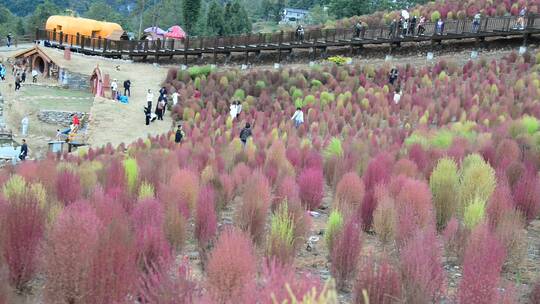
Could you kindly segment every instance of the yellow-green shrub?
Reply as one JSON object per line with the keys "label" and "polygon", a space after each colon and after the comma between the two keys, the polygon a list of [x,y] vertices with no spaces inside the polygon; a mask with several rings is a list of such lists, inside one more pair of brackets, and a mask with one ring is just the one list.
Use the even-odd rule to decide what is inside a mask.
{"label": "yellow-green shrub", "polygon": [[444,158],[439,160],[430,177],[430,187],[433,197],[433,203],[436,212],[437,228],[444,228],[447,222],[454,214],[459,205],[459,201],[456,195],[459,189],[459,182],[458,167],[454,160],[448,158]]}
{"label": "yellow-green shrub", "polygon": [[496,182],[495,171],[489,164],[484,161],[482,157],[477,154],[473,154],[466,157],[463,162],[462,167],[461,177],[459,191],[460,197],[460,201],[463,206],[477,199],[481,201],[488,201],[496,186]]}
{"label": "yellow-green shrub", "polygon": [[325,239],[328,251],[328,252],[332,252],[333,244],[336,237],[343,228],[343,218],[340,212],[336,210],[333,210],[328,218],[327,229],[325,233]]}
{"label": "yellow-green shrub", "polygon": [[477,197],[470,203],[465,207],[464,216],[464,223],[467,228],[471,230],[484,219],[485,215],[485,201]]}
{"label": "yellow-green shrub", "polygon": [[127,183],[128,189],[130,192],[134,191],[137,183],[138,177],[138,166],[136,160],[132,158],[129,158],[125,159],[124,164],[125,175]]}

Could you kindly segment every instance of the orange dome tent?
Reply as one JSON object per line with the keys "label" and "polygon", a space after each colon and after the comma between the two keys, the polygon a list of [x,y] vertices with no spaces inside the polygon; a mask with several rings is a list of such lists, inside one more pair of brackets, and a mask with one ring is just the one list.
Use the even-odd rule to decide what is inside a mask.
{"label": "orange dome tent", "polygon": [[114,32],[123,31],[122,27],[119,24],[110,22],[98,21],[92,19],[54,15],[49,17],[46,23],[46,30],[52,31],[63,32],[64,34],[75,35],[78,33],[81,35],[97,38],[97,37],[108,38]]}

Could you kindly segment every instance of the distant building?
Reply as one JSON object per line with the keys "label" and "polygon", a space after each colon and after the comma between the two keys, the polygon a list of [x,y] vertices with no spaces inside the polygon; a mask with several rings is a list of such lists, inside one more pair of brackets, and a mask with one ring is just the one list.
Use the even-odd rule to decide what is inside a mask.
{"label": "distant building", "polygon": [[291,8],[284,8],[282,12],[282,18],[280,22],[281,23],[295,23],[303,21],[308,15],[309,11],[307,10]]}

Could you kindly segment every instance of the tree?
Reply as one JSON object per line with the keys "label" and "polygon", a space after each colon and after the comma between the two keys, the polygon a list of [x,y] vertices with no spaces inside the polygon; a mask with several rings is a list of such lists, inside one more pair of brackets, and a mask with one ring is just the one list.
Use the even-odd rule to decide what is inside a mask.
{"label": "tree", "polygon": [[17,23],[16,27],[16,31],[15,31],[17,35],[24,35],[26,31],[25,28],[23,21],[23,19],[19,17]]}
{"label": "tree", "polygon": [[288,3],[284,0],[263,0],[262,7],[263,15],[270,17],[275,21],[278,22],[281,20],[282,12],[285,7]]}
{"label": "tree", "polygon": [[309,23],[314,24],[325,24],[330,18],[326,8],[322,7],[319,5],[314,5],[309,11]]}
{"label": "tree", "polygon": [[121,15],[115,11],[115,9],[106,3],[102,0],[97,1],[90,6],[88,10],[84,15],[84,17],[92,19],[118,23],[125,27],[125,21]]}
{"label": "tree", "polygon": [[228,21],[225,23],[225,34],[236,34],[247,33],[251,31],[252,25],[250,21],[246,11],[243,7],[238,0],[234,0],[234,2],[227,4],[225,8],[224,19]]}
{"label": "tree", "polygon": [[333,0],[329,6],[329,12],[333,15],[338,19],[366,14],[370,12],[370,1],[362,0]]}
{"label": "tree", "polygon": [[188,33],[192,32],[198,20],[201,7],[201,0],[183,0],[182,4],[185,28]]}
{"label": "tree", "polygon": [[60,8],[49,0],[45,0],[45,2],[37,6],[33,14],[29,18],[27,25],[27,31],[33,33],[36,28],[44,28],[46,20],[52,15],[59,14],[63,11]]}
{"label": "tree", "polygon": [[207,22],[207,26],[206,26],[208,34],[213,35],[217,35],[222,36],[225,32],[224,15],[224,11],[220,5],[214,0],[210,5],[208,13]]}

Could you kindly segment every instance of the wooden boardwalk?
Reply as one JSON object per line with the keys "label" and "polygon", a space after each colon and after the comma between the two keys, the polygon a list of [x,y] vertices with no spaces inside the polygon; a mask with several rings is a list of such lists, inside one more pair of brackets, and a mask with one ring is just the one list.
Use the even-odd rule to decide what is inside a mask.
{"label": "wooden boardwalk", "polygon": [[250,34],[220,37],[189,37],[182,41],[177,40],[137,41],[117,41],[96,37],[90,37],[82,35],[69,35],[54,31],[36,30],[36,40],[44,41],[45,45],[62,49],[69,48],[74,52],[113,58],[140,58],[145,59],[152,58],[157,61],[161,58],[183,57],[185,65],[190,57],[201,58],[205,55],[212,55],[215,64],[218,60],[218,55],[225,55],[227,59],[234,53],[243,53],[247,65],[250,53],[258,55],[262,52],[278,52],[278,62],[287,54],[291,53],[295,49],[309,49],[313,59],[325,53],[328,48],[349,48],[351,52],[355,49],[373,45],[386,45],[391,48],[398,47],[403,43],[418,43],[423,42],[440,43],[444,41],[467,39],[475,39],[482,41],[487,38],[522,37],[525,45],[532,35],[540,34],[540,15],[529,15],[525,20],[525,27],[521,30],[518,25],[518,18],[513,16],[503,17],[492,17],[482,18],[481,23],[477,31],[473,29],[472,19],[446,21],[442,33],[436,33],[436,23],[425,23],[425,32],[421,35],[408,35],[402,36],[395,32],[391,32],[389,27],[383,27],[364,29],[358,36],[352,28],[322,29],[306,30],[303,41],[298,39],[294,31],[286,32]]}

